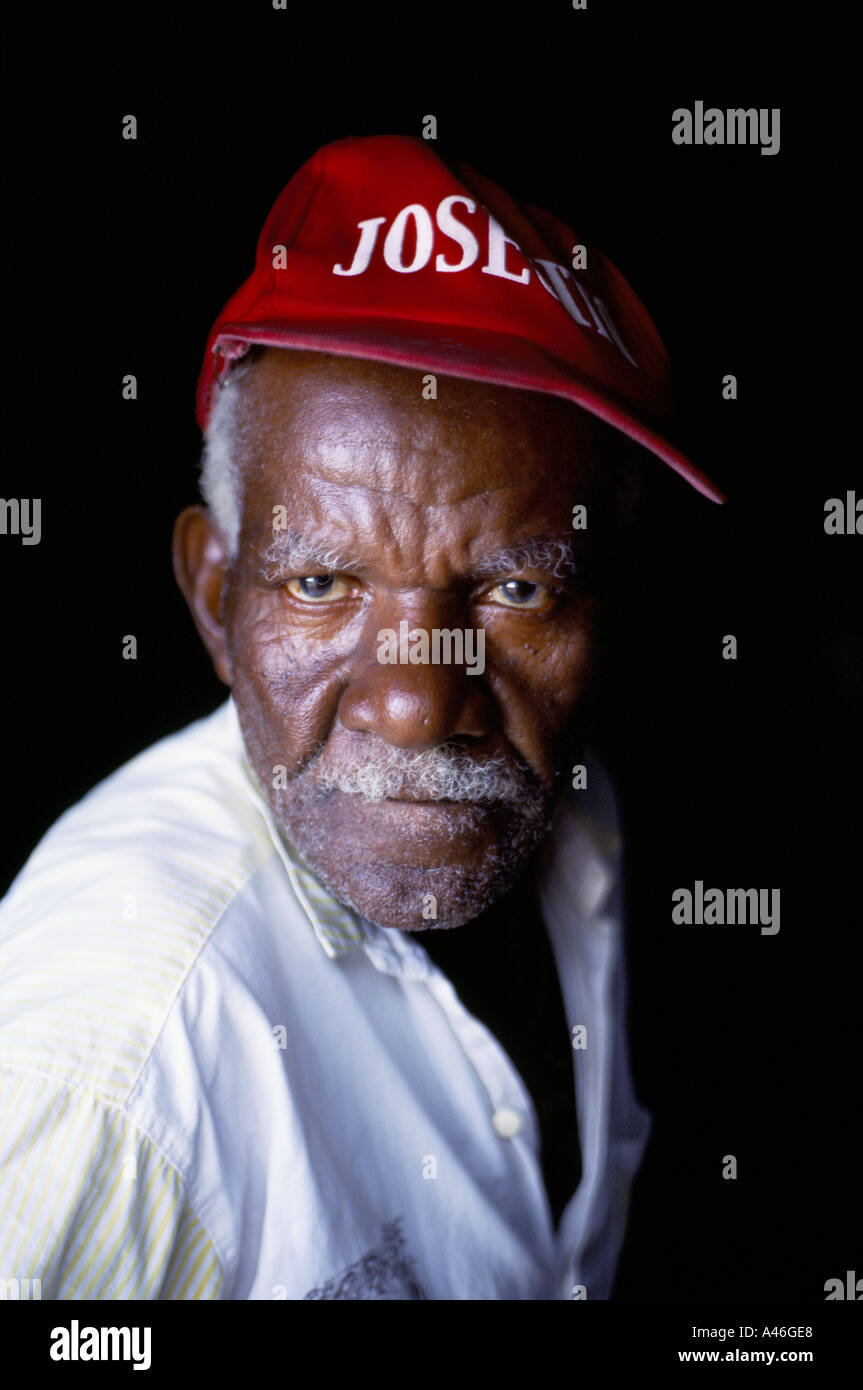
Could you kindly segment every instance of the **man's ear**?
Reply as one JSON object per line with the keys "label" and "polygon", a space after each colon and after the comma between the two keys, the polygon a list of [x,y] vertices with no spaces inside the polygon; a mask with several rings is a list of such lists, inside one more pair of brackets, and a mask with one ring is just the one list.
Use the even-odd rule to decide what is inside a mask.
{"label": "man's ear", "polygon": [[200,637],[210,655],[219,678],[228,686],[232,686],[232,676],[221,613],[222,586],[229,559],[226,544],[205,508],[191,505],[178,516],[173,531],[173,568],[176,579],[189,607]]}

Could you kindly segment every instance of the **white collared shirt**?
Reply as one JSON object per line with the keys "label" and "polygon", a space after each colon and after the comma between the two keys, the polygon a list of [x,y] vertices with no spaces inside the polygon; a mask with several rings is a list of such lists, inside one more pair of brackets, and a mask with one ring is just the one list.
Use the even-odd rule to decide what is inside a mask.
{"label": "white collared shirt", "polygon": [[620,855],[613,794],[599,766],[590,764],[588,790],[572,794],[559,809],[540,897],[570,1026],[584,1025],[574,1057],[583,1175],[555,1233],[541,1171],[536,1113],[523,1081],[497,1039],[467,1011],[416,936],[374,926],[335,902],[286,848],[250,773],[233,701],[134,758],[64,815],[44,837],[0,906],[0,1276],[7,1281],[40,1280],[42,1298],[151,1299],[607,1299],[624,1230],[630,1185],[646,1143],[650,1120],[633,1095],[626,1048]]}

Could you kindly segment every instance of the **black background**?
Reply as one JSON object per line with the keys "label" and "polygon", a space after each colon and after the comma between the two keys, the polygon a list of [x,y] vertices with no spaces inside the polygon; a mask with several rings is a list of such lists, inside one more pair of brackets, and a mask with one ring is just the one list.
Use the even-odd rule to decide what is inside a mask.
{"label": "black background", "polygon": [[[680,405],[678,439],[731,498],[717,509],[670,476],[645,530],[637,612],[598,736],[622,786],[629,858],[631,1039],[637,1094],[654,1115],[653,1139],[636,1186],[615,1296],[625,1299],[823,1299],[824,1280],[863,1266],[854,1208],[857,979],[860,653],[853,590],[863,539],[824,535],[824,501],[863,483],[838,414],[851,382],[842,347],[850,234],[841,232],[851,169],[841,149],[817,45],[784,5],[590,4],[584,13],[559,0],[524,5],[321,5],[308,11],[240,1],[232,6],[114,6],[111,11],[44,5],[8,19],[5,65],[6,237],[3,497],[42,497],[42,544],[2,536],[5,802],[2,887],[6,886],[50,823],[98,780],[155,739],[213,708],[223,698],[170,573],[170,530],[175,513],[195,496],[199,443],[193,395],[209,324],[250,269],[261,223],[284,182],[323,143],[347,135],[420,132],[425,114],[436,115],[441,147],[583,230],[623,271],[648,307],[670,351]],[[672,145],[671,111],[700,99],[707,105],[781,107],[781,151]],[[671,892],[701,878],[707,886],[781,888],[781,932],[671,925]],[[740,399],[722,401],[721,377],[736,373]],[[121,400],[123,374],[138,376],[138,401]],[[720,659],[724,634],[738,636],[738,661]],[[123,115],[137,115],[138,141],[121,139]],[[123,635],[137,636],[138,660],[121,659]],[[721,1179],[723,1155],[737,1156],[738,1180]]]}

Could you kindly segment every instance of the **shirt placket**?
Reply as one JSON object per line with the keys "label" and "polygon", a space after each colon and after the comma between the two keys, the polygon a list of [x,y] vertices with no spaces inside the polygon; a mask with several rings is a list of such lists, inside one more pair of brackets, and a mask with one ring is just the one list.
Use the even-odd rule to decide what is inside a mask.
{"label": "shirt placket", "polygon": [[600,1198],[607,1157],[607,1139],[610,1099],[611,1045],[608,1008],[609,970],[613,941],[613,922],[599,917],[592,919],[583,935],[580,952],[575,953],[563,987],[568,1012],[577,1004],[580,1022],[586,1023],[589,1042],[586,1049],[574,1053],[576,1096],[582,1153],[582,1180],[563,1213],[557,1239],[561,1270],[561,1298],[571,1298],[573,1287],[582,1283],[581,1266],[596,1203]]}
{"label": "shirt placket", "polygon": [[508,1146],[534,1226],[536,1245],[534,1253],[550,1270],[554,1264],[554,1235],[548,1198],[540,1161],[540,1131],[534,1103],[518,1071],[497,1039],[486,1026],[465,1008],[451,982],[426,955],[426,985],[444,1014],[453,1033],[488,1097],[487,1123],[497,1143]]}

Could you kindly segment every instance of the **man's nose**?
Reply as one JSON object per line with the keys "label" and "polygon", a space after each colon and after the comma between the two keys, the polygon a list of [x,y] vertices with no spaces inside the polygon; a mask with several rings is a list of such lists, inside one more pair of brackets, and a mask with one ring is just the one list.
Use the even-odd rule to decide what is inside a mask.
{"label": "man's nose", "polygon": [[[429,644],[429,661],[423,665],[406,662],[384,663],[377,660],[378,643],[363,655],[362,665],[354,668],[339,704],[339,718],[345,728],[352,731],[373,733],[395,746],[403,748],[428,748],[459,738],[481,739],[491,732],[494,721],[494,705],[481,674],[468,674],[466,663],[450,664],[433,661],[433,628],[426,627]],[[424,627],[414,619],[408,622],[408,634]],[[398,654],[410,649],[410,643],[401,641]],[[400,636],[399,621],[390,629]],[[471,651],[476,652],[476,641],[473,637]],[[444,641],[441,652],[446,652],[448,645]],[[439,629],[449,625],[439,622]]]}

